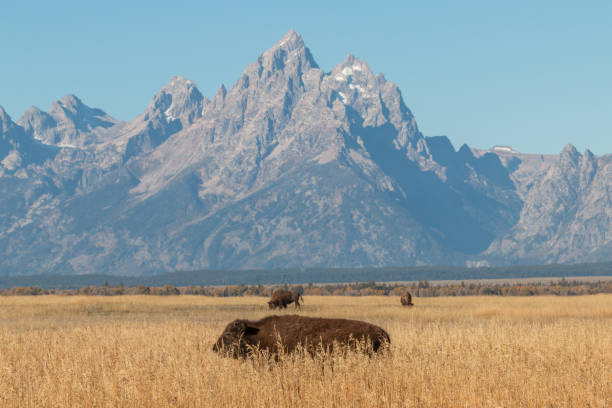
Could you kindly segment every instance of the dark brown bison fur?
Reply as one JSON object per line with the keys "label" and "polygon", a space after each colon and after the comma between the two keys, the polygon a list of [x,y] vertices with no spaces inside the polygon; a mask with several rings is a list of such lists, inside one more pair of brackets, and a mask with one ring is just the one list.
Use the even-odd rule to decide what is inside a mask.
{"label": "dark brown bison fur", "polygon": [[296,291],[292,291],[293,298],[292,299],[295,305],[295,308],[301,308],[300,300],[301,300],[303,304],[303,298],[301,294]]}
{"label": "dark brown bison fur", "polygon": [[257,321],[243,320],[239,319],[229,323],[213,347],[213,351],[225,353],[235,358],[248,356],[254,349],[265,350],[275,355],[281,351],[291,353],[301,346],[311,354],[319,350],[332,351],[335,347],[348,348],[354,350],[358,349],[360,344],[366,347],[360,350],[377,352],[383,345],[391,342],[389,336],[382,328],[366,322],[354,320],[306,317],[295,315],[286,315],[282,316],[272,315]]}
{"label": "dark brown bison fur", "polygon": [[403,306],[413,306],[412,299],[410,292],[406,291],[401,297],[400,299]]}
{"label": "dark brown bison fur", "polygon": [[301,298],[303,303],[303,298],[299,292],[280,289],[273,292],[270,301],[267,302],[269,309],[286,308],[288,304],[294,303],[296,309],[301,307],[300,302]]}

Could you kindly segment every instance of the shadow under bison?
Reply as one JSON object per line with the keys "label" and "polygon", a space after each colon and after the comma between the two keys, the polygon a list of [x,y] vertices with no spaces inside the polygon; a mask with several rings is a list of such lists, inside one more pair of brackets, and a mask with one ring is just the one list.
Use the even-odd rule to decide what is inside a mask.
{"label": "shadow under bison", "polygon": [[386,331],[375,325],[366,322],[353,320],[307,317],[295,315],[288,315],[282,316],[272,315],[257,321],[253,321],[238,319],[228,324],[213,347],[213,351],[223,353],[234,358],[245,357],[251,354],[255,349],[267,351],[272,354],[285,353],[290,353],[302,347],[311,354],[321,351],[333,351],[337,348],[342,349],[358,350],[366,352],[378,352],[385,345],[390,343],[390,338]]}

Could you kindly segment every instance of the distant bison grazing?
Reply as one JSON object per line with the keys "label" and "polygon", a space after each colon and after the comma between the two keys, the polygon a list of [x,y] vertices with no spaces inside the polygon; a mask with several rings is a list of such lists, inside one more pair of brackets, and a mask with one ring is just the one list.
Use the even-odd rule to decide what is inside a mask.
{"label": "distant bison grazing", "polygon": [[281,345],[284,352],[292,352],[301,344],[308,352],[312,353],[320,349],[329,350],[333,349],[334,345],[347,346],[352,349],[356,349],[359,341],[364,341],[367,347],[376,352],[385,344],[391,343],[389,336],[382,328],[366,322],[353,320],[305,317],[296,315],[288,315],[280,316],[272,315],[257,321],[237,320],[229,323],[213,347],[214,352],[225,352],[234,358],[245,357],[250,354],[252,348],[257,347],[261,350],[266,350],[274,354],[279,352],[279,345]]}
{"label": "distant bison grazing", "polygon": [[280,289],[273,292],[272,295],[271,300],[267,302],[269,309],[286,308],[289,303],[294,303],[296,309],[301,307],[300,303],[300,299],[303,301],[301,294],[296,291],[292,291]]}
{"label": "distant bison grazing", "polygon": [[403,306],[413,306],[412,299],[410,292],[406,291],[401,297],[400,299]]}

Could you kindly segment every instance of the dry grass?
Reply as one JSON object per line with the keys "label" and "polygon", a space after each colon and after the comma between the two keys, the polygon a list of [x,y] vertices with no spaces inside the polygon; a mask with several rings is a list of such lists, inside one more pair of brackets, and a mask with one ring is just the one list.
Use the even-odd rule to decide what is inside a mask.
{"label": "dry grass", "polygon": [[318,316],[357,318],[378,324],[389,332],[393,344],[389,353],[371,358],[355,354],[343,358],[313,359],[297,355],[284,357],[277,364],[254,360],[244,362],[218,357],[210,348],[227,322],[239,317],[255,319],[267,315],[264,298],[147,297],[130,296],[106,298],[86,297],[0,297],[0,407],[80,406],[115,407],[213,406],[218,407],[447,407],[612,407],[612,294],[577,297],[501,298],[497,297],[417,298],[415,308],[400,308],[398,298],[378,297],[307,297],[303,314]]}

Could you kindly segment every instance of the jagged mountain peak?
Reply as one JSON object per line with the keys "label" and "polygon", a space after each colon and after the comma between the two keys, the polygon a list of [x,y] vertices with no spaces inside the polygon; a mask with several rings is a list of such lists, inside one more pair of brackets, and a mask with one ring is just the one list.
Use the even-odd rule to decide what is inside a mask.
{"label": "jagged mountain peak", "polygon": [[357,74],[362,73],[373,73],[366,61],[352,54],[348,54],[342,63],[341,63],[334,69],[343,69],[348,68],[351,70],[347,70],[347,75]]}
{"label": "jagged mountain peak", "polygon": [[590,181],[597,166],[598,159],[589,149],[585,149],[583,155],[578,151],[575,146],[571,144],[567,144],[558,156],[558,160],[550,169],[547,176],[553,179],[560,177],[560,176],[577,189],[584,188]]}
{"label": "jagged mountain peak", "polygon": [[574,168],[574,169],[578,167],[582,156],[579,152],[575,147],[575,146],[571,144],[567,144],[560,153],[558,167],[559,165],[560,169]]}
{"label": "jagged mountain peak", "polygon": [[154,113],[162,114],[168,121],[179,120],[183,121],[183,126],[193,123],[202,114],[203,97],[194,82],[182,76],[176,76],[171,78],[167,84],[161,88],[154,98],[148,110],[149,116]]}
{"label": "jagged mountain peak", "polygon": [[8,114],[2,105],[0,105],[0,120],[7,120],[5,119],[10,116]]}
{"label": "jagged mountain peak", "polygon": [[563,157],[567,157],[573,159],[580,157],[580,154],[574,145],[570,143],[568,143],[563,149],[561,153],[562,158]]}
{"label": "jagged mountain peak", "polygon": [[329,73],[329,82],[332,88],[336,91],[340,98],[342,103],[350,106],[358,111],[363,115],[370,116],[364,111],[371,111],[373,108],[379,118],[375,122],[380,124],[386,120],[382,116],[382,107],[380,101],[380,96],[381,88],[374,75],[370,69],[367,63],[350,54]]}
{"label": "jagged mountain peak", "polygon": [[[87,105],[79,98],[73,94],[67,94],[66,96],[52,103],[51,107],[48,113],[57,120],[68,120],[74,122],[76,126],[95,127],[100,126],[109,127],[118,122],[101,109],[97,108],[93,108]],[[41,112],[38,108],[34,108]]]}
{"label": "jagged mountain peak", "polygon": [[75,111],[82,108],[87,107],[78,97],[73,94],[68,94],[62,98],[58,101],[54,102],[54,104],[59,105],[72,111]]}
{"label": "jagged mountain peak", "polygon": [[[40,164],[50,157],[56,152],[53,149],[38,142],[24,132],[23,128],[14,122],[12,120],[6,111],[0,105],[0,177],[5,174],[14,174],[21,169],[24,169],[33,163]],[[20,177],[24,177],[26,174],[22,173]]]}
{"label": "jagged mountain peak", "polygon": [[181,75],[177,75],[172,77],[165,86],[164,88],[178,87],[180,88],[187,87],[185,88],[195,87],[195,83],[192,81]]}
{"label": "jagged mountain peak", "polygon": [[331,76],[339,82],[343,82],[348,81],[348,83],[369,81],[376,82],[376,78],[366,61],[362,60],[351,54],[349,54],[342,63],[338,64],[331,72]]}
{"label": "jagged mountain peak", "polygon": [[227,90],[224,84],[221,84],[219,87],[215,96],[219,95],[222,98],[224,98],[227,93]]}
{"label": "jagged mountain peak", "polygon": [[1,104],[0,106],[0,130],[4,131],[7,126],[11,123],[12,123],[12,120],[8,114],[2,106]]}
{"label": "jagged mountain peak", "polygon": [[71,120],[75,122],[86,122],[91,118],[95,117],[99,119],[103,122],[108,122],[107,127],[111,125],[110,122],[113,124],[117,122],[102,110],[98,108],[93,108],[87,105],[79,98],[73,94],[68,94],[57,101],[53,102],[49,111],[49,114],[57,119],[62,118]]}
{"label": "jagged mountain peak", "polygon": [[580,184],[582,188],[589,185],[592,180],[596,170],[598,166],[597,163],[597,159],[592,152],[588,149],[586,149],[581,158],[580,163]]}
{"label": "jagged mountain peak", "polygon": [[221,84],[210,103],[210,110],[215,111],[216,111],[222,107],[224,101],[227,94],[227,90],[224,84]]}
{"label": "jagged mountain peak", "polygon": [[570,154],[574,155],[578,153],[578,151],[575,146],[571,143],[566,144],[562,150],[562,154],[567,152],[568,153],[572,153]]}
{"label": "jagged mountain peak", "polygon": [[83,147],[99,140],[97,133],[120,123],[101,109],[89,107],[73,94],[69,94],[58,100],[53,102],[48,113],[33,106],[27,109],[18,121],[19,125],[23,127],[26,133],[46,144]]}
{"label": "jagged mountain peak", "polygon": [[265,139],[264,145],[271,142],[272,136],[284,126],[291,115],[294,108],[306,91],[307,77],[314,71],[321,72],[301,37],[294,30],[290,30],[279,42],[259,56],[257,60],[247,66],[240,77],[229,90],[222,85],[206,109],[205,116],[211,118],[223,117],[228,121],[222,130],[214,130],[215,134],[228,132],[233,133],[242,128],[258,128],[257,133],[253,129],[249,137],[252,142],[258,137]]}
{"label": "jagged mountain peak", "polygon": [[351,53],[349,53],[345,58],[344,63],[347,64],[351,64],[356,62],[359,63],[361,62],[359,58],[353,54]]}
{"label": "jagged mountain peak", "polygon": [[266,78],[272,76],[274,72],[287,70],[296,71],[300,74],[312,68],[318,68],[318,65],[314,59],[310,51],[306,46],[301,36],[292,29],[288,32],[272,47],[260,55],[256,62],[248,66],[242,75],[252,77],[255,72],[258,78]]}
{"label": "jagged mountain peak", "polygon": [[157,95],[164,93],[170,94],[174,96],[178,96],[186,94],[189,95],[193,95],[194,98],[201,100],[203,97],[200,92],[195,83],[188,79],[183,76],[173,76],[168,82],[168,83],[161,88]]}
{"label": "jagged mountain peak", "polygon": [[10,116],[0,104],[0,136],[6,132],[8,132],[11,128],[15,127],[15,124]]}
{"label": "jagged mountain peak", "polygon": [[117,140],[117,144],[125,147],[123,158],[124,162],[134,157],[151,151],[164,142],[171,136],[189,127],[202,117],[204,105],[207,103],[194,82],[182,76],[174,76],[156,93],[146,110],[123,128],[122,134]]}
{"label": "jagged mountain peak", "polygon": [[290,29],[276,44],[264,53],[264,55],[270,54],[275,52],[280,49],[283,49],[287,51],[292,51],[298,49],[302,49],[306,47],[304,42],[302,38],[294,29]]}
{"label": "jagged mountain peak", "polygon": [[44,113],[41,109],[36,106],[33,106],[33,105],[26,109],[26,110],[22,115],[20,118],[18,122],[19,122],[23,119],[22,118],[31,116],[36,115],[42,113]]}
{"label": "jagged mountain peak", "polygon": [[366,61],[349,54],[342,63],[338,64],[331,72],[328,77],[328,82],[343,104],[349,107],[361,117],[362,125],[368,127],[380,127],[390,123],[398,133],[397,138],[397,145],[405,147],[412,144],[415,149],[422,149],[415,145],[422,139],[414,117],[403,101],[401,93],[396,84],[388,80],[381,74],[375,75]]}
{"label": "jagged mountain peak", "polygon": [[586,160],[591,161],[595,159],[595,156],[588,148],[584,150],[583,156],[583,160]]}
{"label": "jagged mountain peak", "polygon": [[38,139],[44,139],[41,135],[45,130],[56,126],[57,124],[55,120],[47,113],[35,106],[31,106],[22,114],[17,123],[24,128],[27,133]]}
{"label": "jagged mountain peak", "polygon": [[466,158],[470,158],[474,157],[472,150],[466,143],[465,143],[461,145],[457,152],[461,155]]}

